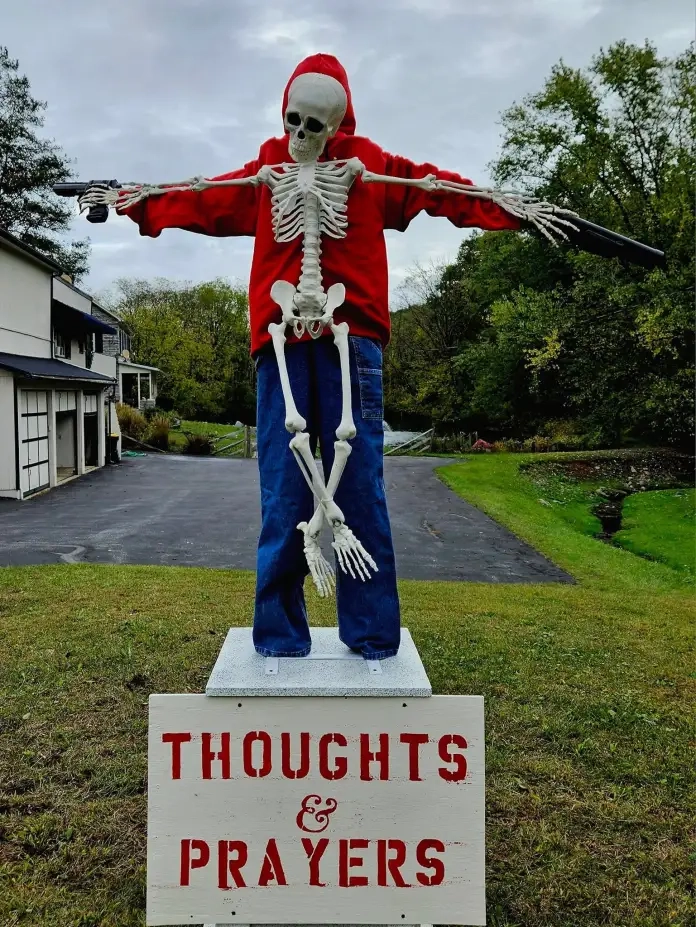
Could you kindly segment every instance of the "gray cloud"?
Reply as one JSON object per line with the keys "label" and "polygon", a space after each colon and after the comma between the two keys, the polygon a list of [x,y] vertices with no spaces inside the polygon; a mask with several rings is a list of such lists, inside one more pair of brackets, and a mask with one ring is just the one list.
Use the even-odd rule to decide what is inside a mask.
{"label": "gray cloud", "polygon": [[[360,134],[368,135],[388,150],[455,170],[482,183],[489,181],[486,166],[499,150],[499,112],[541,86],[552,65],[562,57],[571,65],[584,66],[598,49],[619,39],[655,41],[663,55],[682,50],[694,35],[692,0],[495,0],[296,0],[292,3],[232,0],[65,0],[55,8],[41,0],[3,1],[3,41],[30,79],[35,95],[49,102],[45,129],[76,161],[76,173],[83,178],[102,176],[157,182],[230,171],[255,156],[263,139],[281,133],[281,92],[294,65],[307,54],[322,50],[339,56],[350,76]],[[104,290],[119,276],[159,276],[195,280],[224,276],[246,281],[254,243],[249,239],[211,239],[171,230],[155,240],[140,238],[131,221],[112,217],[104,226],[92,227],[76,218],[74,235],[89,234],[94,244],[88,288]],[[419,216],[405,235],[387,233],[392,284],[396,287],[415,260],[453,258],[463,234],[444,221]]]}

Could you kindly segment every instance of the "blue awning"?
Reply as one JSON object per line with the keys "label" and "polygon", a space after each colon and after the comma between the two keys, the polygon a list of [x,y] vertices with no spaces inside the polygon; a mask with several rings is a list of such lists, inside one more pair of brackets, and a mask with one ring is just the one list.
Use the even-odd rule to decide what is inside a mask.
{"label": "blue awning", "polygon": [[100,374],[88,369],[75,366],[56,359],[18,355],[0,352],[0,367],[29,378],[36,378],[79,381],[105,385],[116,382],[113,378]]}
{"label": "blue awning", "polygon": [[109,334],[115,334],[117,329],[92,315],[76,309],[54,299],[53,302],[53,314],[55,320],[73,330],[95,332]]}

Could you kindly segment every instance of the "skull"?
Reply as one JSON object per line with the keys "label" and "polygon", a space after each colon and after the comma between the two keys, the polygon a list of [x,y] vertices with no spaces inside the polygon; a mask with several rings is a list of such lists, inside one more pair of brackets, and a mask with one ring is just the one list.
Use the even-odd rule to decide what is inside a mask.
{"label": "skull", "polygon": [[333,137],[337,131],[346,112],[347,102],[346,92],[341,84],[330,76],[318,73],[307,73],[299,76],[292,82],[288,94],[288,102],[284,116],[284,127],[289,136],[289,152],[294,161],[299,163],[315,161],[321,154],[328,138]]}

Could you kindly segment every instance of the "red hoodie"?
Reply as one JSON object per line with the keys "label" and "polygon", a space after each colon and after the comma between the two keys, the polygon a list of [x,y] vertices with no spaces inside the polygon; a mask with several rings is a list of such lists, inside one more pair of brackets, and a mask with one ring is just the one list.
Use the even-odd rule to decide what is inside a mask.
{"label": "red hoodie", "polygon": [[[378,183],[364,184],[358,177],[348,195],[348,230],[345,239],[322,238],[321,270],[325,290],[338,281],[346,285],[346,301],[335,313],[336,322],[347,321],[352,334],[376,338],[386,345],[390,332],[387,260],[384,229],[404,231],[419,212],[447,218],[457,227],[476,227],[488,230],[519,229],[519,221],[494,204],[448,191],[426,192],[414,187]],[[213,236],[256,236],[249,290],[252,355],[269,342],[268,324],[281,319],[281,311],[269,294],[273,283],[280,278],[297,286],[301,272],[302,236],[284,244],[275,242],[271,218],[271,193],[266,185],[168,193],[148,198],[124,211],[139,225],[141,235],[156,237],[166,228],[179,228]],[[359,158],[371,172],[405,178],[420,178],[430,173],[456,182],[472,183],[455,173],[442,171],[430,163],[416,164],[403,157],[388,154],[369,139],[354,135],[356,126],[346,71],[334,56],[319,54],[308,57],[297,66],[285,89],[282,108],[285,113],[290,84],[299,74],[313,72],[325,74],[337,79],[346,90],[348,105],[338,133],[328,141],[319,161]],[[264,141],[257,158],[236,171],[213,178],[220,179],[255,175],[262,165],[289,162],[288,135]],[[290,342],[296,340],[288,327],[286,333]]]}

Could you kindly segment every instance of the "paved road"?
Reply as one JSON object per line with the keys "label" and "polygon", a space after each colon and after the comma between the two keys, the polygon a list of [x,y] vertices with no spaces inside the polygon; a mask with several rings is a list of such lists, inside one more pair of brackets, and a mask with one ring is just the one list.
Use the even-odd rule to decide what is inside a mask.
{"label": "paved road", "polygon": [[[254,569],[259,523],[258,469],[255,460],[211,459],[179,456],[153,457],[125,459],[120,466],[96,471],[45,494],[22,502],[0,500],[0,566],[65,562],[152,564]],[[516,537],[450,491],[434,475],[433,468],[445,462],[436,458],[385,458],[385,475],[399,574],[403,578],[495,582],[569,582],[570,577]]]}

